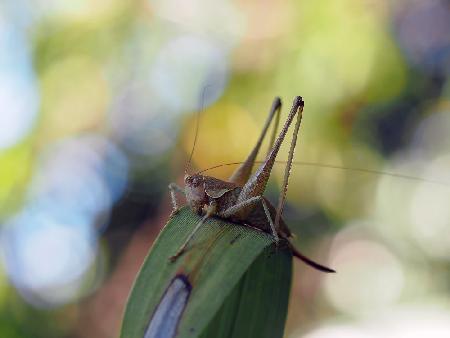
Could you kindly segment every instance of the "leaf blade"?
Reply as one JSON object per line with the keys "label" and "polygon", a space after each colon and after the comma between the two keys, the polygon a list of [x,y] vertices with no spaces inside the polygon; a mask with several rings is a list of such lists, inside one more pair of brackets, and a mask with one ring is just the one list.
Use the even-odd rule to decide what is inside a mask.
{"label": "leaf blade", "polygon": [[[191,284],[192,292],[177,326],[176,337],[203,337],[205,333],[215,331],[217,335],[226,330],[233,330],[233,338],[240,332],[249,332],[250,324],[249,320],[256,323],[255,327],[261,327],[261,318],[274,322],[271,338],[282,335],[286,312],[291,277],[292,257],[287,249],[274,250],[274,243],[269,235],[255,230],[216,219],[211,219],[201,229],[186,253],[174,263],[169,263],[168,259],[178,248],[200,219],[187,208],[183,208],[176,216],[171,219],[160,234],[143,265],[131,292],[124,318],[121,335],[122,338],[131,338],[144,337],[147,327],[170,283],[176,275],[184,275]],[[262,316],[255,310],[256,319],[248,315],[252,310],[252,305],[257,301],[243,295],[250,296],[252,291],[257,289],[263,290],[262,299],[272,299],[269,304],[279,298],[281,306],[276,317]],[[283,290],[268,297],[267,282],[283,284]],[[256,283],[262,283],[264,287],[255,288]],[[257,281],[262,276],[263,282]],[[275,270],[267,270],[268,266]],[[278,275],[274,275],[273,271],[277,271]],[[245,322],[241,318],[249,318]],[[239,289],[242,290],[238,299]]]}

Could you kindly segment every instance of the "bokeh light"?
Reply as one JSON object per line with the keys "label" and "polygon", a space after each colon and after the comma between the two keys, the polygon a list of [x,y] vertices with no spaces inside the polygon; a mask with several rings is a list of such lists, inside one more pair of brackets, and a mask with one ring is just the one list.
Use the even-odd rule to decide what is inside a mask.
{"label": "bokeh light", "polygon": [[412,63],[429,71],[433,72],[440,69],[448,70],[450,65],[448,60],[450,55],[450,38],[448,34],[450,30],[450,10],[446,1],[438,0],[425,1],[415,1],[405,2],[397,5],[399,8],[397,22],[397,33],[400,44],[406,51],[406,55]]}
{"label": "bokeh light", "polygon": [[162,47],[156,57],[153,68],[150,72],[150,82],[154,91],[167,108],[178,111],[194,111],[210,104],[216,100],[222,93],[226,84],[228,70],[227,63],[227,49],[213,41],[194,36],[182,36],[174,39]]}
{"label": "bokeh light", "polygon": [[355,316],[363,316],[372,315],[393,304],[399,299],[402,290],[404,277],[400,261],[383,245],[372,239],[357,234],[358,229],[366,227],[371,228],[367,225],[355,224],[349,226],[336,236],[330,252],[331,258],[330,265],[336,268],[339,272],[334,278],[327,276],[325,288],[328,298],[333,305],[343,312]]}
{"label": "bokeh light", "polygon": [[[327,326],[304,335],[307,338],[334,338],[338,337],[378,338],[385,337],[392,338],[396,337],[403,338],[417,338],[426,336],[431,337],[442,338],[446,337],[450,334],[449,315],[449,311],[442,308],[434,308],[424,304],[422,308],[416,305],[411,305],[396,309],[387,313],[379,315],[373,320],[369,320],[361,323],[337,324]],[[300,337],[293,334],[290,338]]]}
{"label": "bokeh light", "polygon": [[41,204],[47,207],[55,208],[57,213],[63,210],[71,210],[76,214],[80,214],[92,220],[100,214],[108,212],[113,202],[120,198],[126,185],[128,164],[126,158],[113,144],[98,136],[86,136],[73,139],[65,140],[58,144],[53,145],[42,157],[41,162],[35,176],[30,185],[30,200],[34,203]]}
{"label": "bokeh light", "polygon": [[42,76],[42,98],[43,119],[40,130],[40,137],[53,139],[80,132],[93,128],[97,125],[101,124],[105,114],[108,97],[108,88],[101,70],[93,61],[83,56],[77,56],[58,62],[54,62]]}
{"label": "bokeh light", "polygon": [[125,149],[132,154],[151,156],[157,156],[162,154],[173,146],[177,138],[177,134],[179,130],[178,117],[180,114],[163,104],[156,95],[152,95],[150,86],[134,82],[126,84],[112,103],[108,116],[112,134]]}
{"label": "bokeh light", "polygon": [[104,138],[86,135],[75,139],[68,139],[52,146],[43,154],[31,183],[26,205],[23,211],[8,221],[3,234],[4,257],[8,273],[16,287],[27,300],[37,306],[53,306],[63,304],[80,296],[82,287],[86,286],[83,278],[96,259],[98,235],[107,223],[107,217],[112,206],[123,194],[127,182],[128,166],[126,158],[118,148]]}
{"label": "bokeh light", "polygon": [[238,9],[234,2],[227,0],[217,0],[213,1],[201,0],[190,0],[186,1],[180,0],[148,0],[151,7],[161,19],[166,20],[176,25],[180,26],[185,30],[206,36],[221,42],[230,47],[235,44],[244,32],[245,26],[245,17]]}
{"label": "bokeh light", "polygon": [[4,257],[8,274],[19,291],[28,301],[37,306],[44,307],[60,305],[72,300],[75,296],[79,296],[83,283],[82,277],[95,260],[96,248],[95,234],[86,219],[79,219],[77,214],[71,215],[53,215],[50,210],[35,209],[31,208],[17,216],[7,225],[2,237],[3,243]]}
{"label": "bokeh light", "polygon": [[83,0],[70,0],[62,2],[58,1],[52,1],[32,0],[30,1],[33,5],[33,8],[37,15],[43,19],[47,19],[50,18],[60,20],[79,20],[94,19],[111,9],[115,4],[116,0],[104,0],[93,2],[87,2]]}
{"label": "bokeh light", "polygon": [[39,93],[37,88],[35,75],[32,65],[32,61],[24,32],[12,22],[5,12],[0,11],[0,50],[9,52],[4,52],[0,53],[0,125],[2,128],[0,135],[0,151],[5,148],[11,147],[28,135],[36,120],[39,107]]}

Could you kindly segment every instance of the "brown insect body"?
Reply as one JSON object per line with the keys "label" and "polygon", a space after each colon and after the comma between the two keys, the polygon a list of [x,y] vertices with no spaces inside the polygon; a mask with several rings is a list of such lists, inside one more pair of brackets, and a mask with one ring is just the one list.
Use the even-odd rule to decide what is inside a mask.
{"label": "brown insect body", "polygon": [[[278,122],[281,103],[280,98],[275,99],[264,127],[256,144],[249,156],[233,174],[227,182],[213,177],[203,175],[199,173],[185,176],[185,190],[172,183],[169,186],[175,213],[178,209],[178,204],[176,200],[175,191],[184,193],[187,201],[192,209],[203,217],[178,251],[171,259],[174,260],[182,254],[195,233],[209,217],[215,216],[229,220],[233,222],[254,227],[273,235],[274,239],[278,244],[280,238],[286,241],[291,249],[294,256],[317,269],[327,272],[335,272],[333,270],[314,262],[297,251],[290,242],[291,232],[281,217],[284,205],[297,137],[301,121],[304,103],[301,97],[296,97],[286,121],[278,137],[275,139],[277,124],[274,128],[267,157],[252,175],[251,172],[261,145],[272,120],[275,116]],[[274,207],[263,195],[280,147],[295,116],[297,116],[297,122],[294,129],[294,136],[290,148],[288,161],[286,166],[283,187],[280,196],[278,207]]]}
{"label": "brown insect body", "polygon": [[[191,208],[199,214],[203,214],[208,205],[214,204],[217,206],[215,216],[222,218],[225,211],[237,204],[239,196],[243,188],[231,182],[223,181],[213,177],[196,174],[191,176],[186,176],[185,181],[185,186],[186,198]],[[246,217],[242,218],[237,215],[233,215],[227,218],[233,222],[248,225],[268,233],[272,232],[262,205],[256,205]],[[292,237],[291,233],[285,222],[281,218],[280,226],[277,232],[278,236],[285,239]],[[276,208],[263,196],[272,219],[275,219],[276,213]]]}

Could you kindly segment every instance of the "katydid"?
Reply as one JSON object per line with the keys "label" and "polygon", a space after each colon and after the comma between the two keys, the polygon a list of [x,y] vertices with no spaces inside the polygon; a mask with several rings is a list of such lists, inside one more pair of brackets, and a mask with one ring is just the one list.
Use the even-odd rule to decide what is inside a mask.
{"label": "katydid", "polygon": [[[173,183],[169,185],[174,211],[175,214],[179,207],[175,193],[179,192],[184,194],[189,205],[196,213],[203,216],[182,245],[170,259],[174,261],[185,252],[187,246],[195,234],[210,217],[217,217],[229,220],[233,222],[259,229],[272,235],[274,240],[278,244],[280,239],[288,243],[293,255],[312,267],[325,272],[336,272],[331,269],[315,262],[302,254],[294,248],[290,241],[292,234],[282,218],[282,214],[286,196],[291,168],[303,111],[304,103],[301,97],[297,96],[294,100],[288,117],[278,137],[275,139],[281,106],[280,98],[275,98],[264,126],[256,144],[245,161],[237,168],[227,182],[213,177],[202,175],[198,173],[190,175],[186,172],[184,179],[185,185],[184,189]],[[263,195],[278,153],[290,126],[297,115],[297,117],[292,140],[286,165],[283,183],[277,208],[272,205]],[[252,175],[252,170],[257,156],[274,116],[276,121],[274,126],[269,149],[265,160]]]}

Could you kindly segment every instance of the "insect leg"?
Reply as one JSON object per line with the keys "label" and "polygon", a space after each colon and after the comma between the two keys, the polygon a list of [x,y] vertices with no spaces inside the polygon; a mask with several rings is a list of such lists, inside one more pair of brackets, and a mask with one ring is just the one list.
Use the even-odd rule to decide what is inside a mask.
{"label": "insect leg", "polygon": [[275,227],[272,219],[266,202],[262,196],[256,196],[232,206],[219,215],[220,217],[228,218],[234,215],[239,214],[240,211],[247,209],[252,206],[253,206],[259,202],[262,204],[264,211],[269,223],[274,240],[277,242],[279,241],[279,237]]}
{"label": "insect leg", "polygon": [[197,224],[192,232],[191,232],[183,243],[174,255],[170,257],[170,261],[174,262],[178,257],[184,253],[188,244],[191,240],[195,234],[206,221],[206,220],[216,213],[216,205],[212,203],[213,204],[210,204],[206,210],[206,213],[202,218]]}
{"label": "insect leg", "polygon": [[[272,220],[266,202],[262,196],[257,196],[249,199],[233,206],[218,215],[221,217],[227,218],[237,214],[242,210],[247,208],[261,201],[263,207],[271,228],[275,241],[277,242],[279,241],[279,237]],[[325,272],[335,272],[335,270],[329,268],[316,262],[309,258],[304,255],[297,250],[289,240],[286,240],[291,250],[293,255],[301,260],[305,263],[320,271]]]}
{"label": "insect leg", "polygon": [[[275,116],[275,119],[270,139],[267,150],[266,157],[268,156],[272,148],[275,141],[276,135],[278,130],[280,118],[281,104],[281,99],[280,101],[280,108],[277,112]],[[276,97],[275,101],[277,99]]]}
{"label": "insect leg", "polygon": [[263,195],[265,189],[277,155],[281,146],[281,145],[294,118],[297,114],[297,124],[301,120],[304,103],[301,97],[297,96],[294,101],[291,110],[285,123],[273,146],[266,159],[244,185],[238,198],[238,203],[249,199],[252,197]]}
{"label": "insect leg", "polygon": [[275,228],[278,230],[281,217],[283,211],[289,182],[289,178],[291,170],[298,134],[301,122],[301,114],[299,114],[296,123],[293,134],[293,137],[290,146],[287,163],[286,164],[282,189],[280,193],[277,210],[275,218]]}
{"label": "insect leg", "polygon": [[180,193],[184,195],[185,193],[184,189],[179,186],[175,183],[170,183],[168,186],[168,188],[170,192],[173,209],[173,213],[176,213],[179,209],[179,205],[176,196],[176,192]]}
{"label": "insect leg", "polygon": [[273,132],[269,146],[271,148],[274,141],[275,135],[277,128],[281,107],[281,99],[278,97],[276,97],[273,102],[268,116],[260,135],[258,139],[256,144],[247,158],[234,172],[228,181],[236,184],[242,186],[246,183],[251,174],[252,169],[258,153],[273,118],[276,116],[276,122],[274,127]]}

